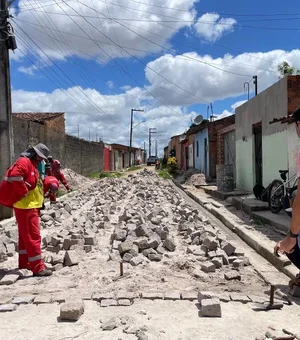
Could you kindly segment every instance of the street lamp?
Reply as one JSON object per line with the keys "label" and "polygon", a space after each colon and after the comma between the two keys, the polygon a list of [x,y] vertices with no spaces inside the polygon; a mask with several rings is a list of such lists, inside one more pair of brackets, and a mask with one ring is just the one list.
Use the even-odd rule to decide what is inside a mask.
{"label": "street lamp", "polygon": [[133,124],[133,112],[144,112],[144,110],[142,109],[131,109],[131,116],[130,133],[130,144],[129,151],[130,149],[129,154],[129,168],[131,165],[131,161],[132,145],[132,140]]}

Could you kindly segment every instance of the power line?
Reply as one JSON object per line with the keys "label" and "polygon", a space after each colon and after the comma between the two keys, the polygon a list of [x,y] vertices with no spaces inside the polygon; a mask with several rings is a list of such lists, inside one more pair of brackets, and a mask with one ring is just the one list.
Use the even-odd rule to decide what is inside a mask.
{"label": "power line", "polygon": [[[181,116],[182,115],[170,107],[165,104],[165,103],[155,96],[145,87],[138,81],[120,65],[113,59],[111,57],[105,50],[103,50],[101,46],[87,34],[88,33],[84,31],[80,25],[71,18],[71,19],[77,26],[81,30],[100,48],[103,53],[104,53],[115,63],[132,79],[148,93],[155,99],[162,104],[167,107],[178,115],[179,115]],[[83,17],[84,20],[98,31],[108,39],[114,43],[110,38],[100,31],[99,31],[97,27],[92,24],[86,19]],[[67,3],[66,5],[69,7],[70,7]],[[75,12],[77,11],[73,9]],[[127,51],[124,52],[128,53]],[[62,9],[63,11],[65,10],[63,9]]]}
{"label": "power line", "polygon": [[[67,50],[67,54],[70,53],[70,61],[71,63],[76,65],[77,66],[81,66],[86,72],[87,70],[82,64],[80,60],[78,62],[71,56],[74,54],[67,42],[66,40],[61,33],[59,34],[63,41],[61,41],[49,35],[45,29],[46,28],[42,26],[44,29],[45,34],[47,34],[55,44],[57,47],[61,52],[58,51],[52,48],[48,45],[38,39],[31,36],[34,40],[46,45],[47,47],[60,54],[64,56],[65,54],[63,50],[59,45],[54,42],[58,41],[62,43],[61,45],[64,46],[69,47],[69,53]],[[96,88],[97,87],[95,82],[94,82],[92,78],[89,78],[87,73],[82,71],[82,69],[78,68],[76,69],[80,71],[78,72],[86,83],[89,83]],[[96,90],[96,94],[100,97],[101,100],[107,102],[108,104],[108,100],[97,91]],[[48,21],[51,25],[52,22],[52,27],[57,28],[50,17]],[[115,115],[118,115],[113,109],[110,105],[109,108]],[[34,13],[31,14],[34,15]]]}
{"label": "power line", "polygon": [[[79,88],[74,88],[76,89],[84,95],[87,99],[83,99],[88,102],[92,102],[94,107],[102,114],[112,120],[113,120],[112,117],[106,114],[93,100],[89,98],[83,90]],[[69,76],[52,60],[46,53],[41,50],[40,50],[51,62],[52,63],[56,66],[58,70],[60,70],[73,86],[77,87],[77,86]],[[37,48],[39,48],[38,46],[31,37],[29,37],[23,29],[17,25],[17,26],[23,33],[26,37],[30,39],[33,44],[36,45]],[[64,81],[65,81],[67,85],[69,83],[59,75],[55,69],[51,68],[53,72],[54,72]],[[27,42],[24,40],[29,50],[32,50],[32,46],[29,46]],[[50,65],[45,64],[48,66]]]}

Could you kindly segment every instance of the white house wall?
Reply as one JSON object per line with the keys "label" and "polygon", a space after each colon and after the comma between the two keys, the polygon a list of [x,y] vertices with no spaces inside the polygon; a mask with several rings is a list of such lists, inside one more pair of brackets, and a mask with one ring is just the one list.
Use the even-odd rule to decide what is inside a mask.
{"label": "white house wall", "polygon": [[300,149],[300,140],[296,133],[294,124],[290,124],[287,126],[288,152],[288,157],[289,171],[291,176],[297,173],[297,169],[296,162],[298,152]]}
{"label": "white house wall", "polygon": [[287,169],[288,165],[288,146],[286,125],[280,123],[268,124],[275,118],[280,118],[287,115],[288,102],[287,95],[287,78],[283,78],[275,84],[236,109],[235,127],[236,129],[236,154],[237,188],[252,191],[255,181],[255,161],[254,148],[253,125],[262,122],[262,149],[263,185],[266,187],[272,179],[278,178],[278,169]]}

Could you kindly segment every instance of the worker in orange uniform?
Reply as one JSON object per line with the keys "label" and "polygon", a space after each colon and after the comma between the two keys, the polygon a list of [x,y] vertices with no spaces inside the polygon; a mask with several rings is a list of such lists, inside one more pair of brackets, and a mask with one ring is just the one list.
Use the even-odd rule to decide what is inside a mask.
{"label": "worker in orange uniform", "polygon": [[19,239],[18,243],[19,259],[19,269],[30,269],[34,276],[44,277],[52,275],[52,271],[45,268],[42,258],[41,249],[41,242],[39,216],[39,209],[41,209],[43,204],[43,186],[37,168],[39,162],[46,159],[50,152],[44,144],[40,143],[33,147],[30,147],[22,153],[15,163],[8,169],[3,180],[0,185],[0,204],[14,209],[16,221],[18,225]]}
{"label": "worker in orange uniform", "polygon": [[59,181],[53,176],[46,176],[43,182],[44,190],[44,197],[50,199],[50,204],[55,204],[56,202],[56,194],[59,188]]}
{"label": "worker in orange uniform", "polygon": [[67,191],[71,191],[71,190],[61,169],[61,164],[59,160],[53,160],[53,158],[50,154],[48,157],[48,160],[51,166],[51,168],[47,173],[48,176],[53,176],[64,185]]}

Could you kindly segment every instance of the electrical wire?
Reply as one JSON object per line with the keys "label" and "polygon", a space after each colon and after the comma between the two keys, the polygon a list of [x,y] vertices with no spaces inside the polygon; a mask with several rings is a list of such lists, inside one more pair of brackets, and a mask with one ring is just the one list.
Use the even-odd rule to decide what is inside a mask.
{"label": "electrical wire", "polygon": [[[51,64],[55,65],[60,72],[69,80],[67,81],[61,77],[61,76],[55,69],[51,68],[53,72],[54,72],[70,87],[69,83],[71,83],[71,85],[75,86],[74,90],[79,90],[75,92],[77,92],[87,98],[88,99],[85,99],[81,96],[80,98],[84,100],[94,106],[99,113],[114,121],[112,117],[104,112],[98,105],[97,103],[96,103],[91,99],[87,95],[82,89],[77,87],[76,83],[74,83],[72,79],[51,59],[45,52],[40,49],[40,50],[46,57],[46,58],[50,60]],[[39,49],[38,45],[35,42],[32,38],[28,36],[28,35],[22,28],[17,26],[28,39]],[[28,46],[30,45],[25,41],[28,47],[28,50],[32,50],[32,46]],[[51,65],[47,64],[45,64],[49,67]],[[117,121],[114,122],[118,123]]]}

